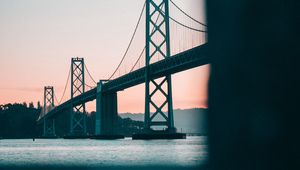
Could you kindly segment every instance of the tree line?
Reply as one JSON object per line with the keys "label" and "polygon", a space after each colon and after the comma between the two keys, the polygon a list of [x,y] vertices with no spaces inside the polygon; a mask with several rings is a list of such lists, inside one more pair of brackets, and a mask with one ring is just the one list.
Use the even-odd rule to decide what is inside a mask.
{"label": "tree line", "polygon": [[[21,103],[8,104],[0,105],[0,138],[30,138],[37,137],[41,135],[43,130],[42,126],[38,126],[36,122],[43,108],[42,109],[41,105],[39,101],[35,107],[33,102],[28,103],[25,102]],[[130,118],[124,118],[118,117],[118,121],[117,131],[121,134],[126,136],[130,136],[134,133],[140,132],[143,127],[143,122],[131,120]],[[94,134],[95,130],[95,112],[87,113],[87,130],[88,134]],[[68,121],[68,117],[66,116],[64,121]]]}

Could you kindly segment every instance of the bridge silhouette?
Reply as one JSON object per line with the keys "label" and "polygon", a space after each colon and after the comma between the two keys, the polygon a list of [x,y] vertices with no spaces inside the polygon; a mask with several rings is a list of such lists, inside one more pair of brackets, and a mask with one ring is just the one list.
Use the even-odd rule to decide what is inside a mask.
{"label": "bridge silhouette", "polygon": [[[171,75],[180,72],[210,63],[207,53],[207,43],[200,44],[171,56],[170,41],[170,21],[186,29],[202,34],[206,35],[206,25],[198,21],[189,15],[171,0],[146,0],[132,36],[128,46],[118,66],[113,73],[108,79],[97,82],[93,79],[85,65],[83,58],[72,58],[69,76],[71,80],[71,98],[63,103],[57,100],[58,106],[54,105],[55,96],[53,86],[48,86],[44,87],[44,105],[43,110],[37,121],[38,124],[43,125],[43,137],[55,137],[55,120],[62,114],[69,114],[69,129],[65,136],[71,138],[85,137],[87,135],[86,124],[86,109],[85,103],[96,100],[96,113],[95,132],[94,136],[98,137],[109,136],[119,137],[116,128],[117,124],[116,122],[118,113],[117,104],[117,92],[140,84],[145,83],[145,109],[144,130],[143,134],[136,135],[136,138],[151,138],[157,134],[163,137],[172,138],[181,138],[185,136],[177,133],[174,125]],[[129,49],[134,38],[144,11],[146,16],[146,44],[140,55],[129,73],[115,77],[126,57]],[[194,22],[204,27],[203,30],[197,29],[182,23],[169,15],[169,2],[182,13]],[[96,87],[92,87],[86,84],[85,79],[85,72],[87,72],[94,82],[97,83]],[[163,102],[158,102],[152,98],[159,92],[165,99]],[[145,55],[145,66],[134,69],[141,60]],[[154,56],[159,56],[162,60],[155,61]],[[163,117],[163,121],[155,119],[159,116]],[[157,127],[163,127],[163,130],[157,130]],[[85,90],[86,86],[91,89]],[[66,86],[63,95],[64,96],[66,90]],[[162,110],[166,108],[166,113]]]}

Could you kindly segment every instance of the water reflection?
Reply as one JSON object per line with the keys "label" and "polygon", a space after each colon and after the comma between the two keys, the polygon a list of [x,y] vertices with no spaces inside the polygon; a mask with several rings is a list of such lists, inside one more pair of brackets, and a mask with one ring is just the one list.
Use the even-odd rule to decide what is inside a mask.
{"label": "water reflection", "polygon": [[36,139],[34,143],[31,139],[17,140],[0,140],[0,152],[1,156],[0,161],[0,166],[46,166],[55,166],[59,167],[64,166],[69,166],[100,167],[105,166],[110,167],[125,166],[129,167],[136,166],[141,166],[145,167],[154,166],[196,167],[205,164],[208,156],[207,149],[207,141],[206,137],[189,137],[185,140],[151,140],[147,141],[139,140],[132,140],[129,138],[122,140],[97,140],[83,139],[77,140],[55,139]]}

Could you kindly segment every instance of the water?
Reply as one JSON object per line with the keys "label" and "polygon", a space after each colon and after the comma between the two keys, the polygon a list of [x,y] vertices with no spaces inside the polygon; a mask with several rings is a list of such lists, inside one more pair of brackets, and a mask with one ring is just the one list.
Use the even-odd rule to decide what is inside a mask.
{"label": "water", "polygon": [[186,139],[176,140],[131,140],[131,138],[127,138],[122,140],[103,140],[81,139],[76,140],[58,139],[37,139],[33,142],[32,139],[8,140],[0,140],[0,167],[8,166],[21,167],[43,167],[47,166],[52,167],[83,167],[88,168],[111,167],[166,167],[195,168],[205,164],[208,158],[207,147],[207,138],[193,136]]}

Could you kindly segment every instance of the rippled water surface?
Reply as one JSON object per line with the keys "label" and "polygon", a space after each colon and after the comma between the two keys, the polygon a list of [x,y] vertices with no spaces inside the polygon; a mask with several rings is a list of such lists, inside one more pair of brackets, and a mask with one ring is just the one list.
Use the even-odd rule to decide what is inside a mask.
{"label": "rippled water surface", "polygon": [[166,166],[191,167],[198,166],[206,163],[208,155],[207,150],[207,141],[206,137],[188,137],[187,139],[173,140],[131,140],[131,138],[127,138],[122,140],[103,140],[81,139],[76,140],[58,139],[37,139],[33,141],[29,139],[11,140],[0,140],[0,166],[51,166],[79,166],[90,167],[113,166]]}

